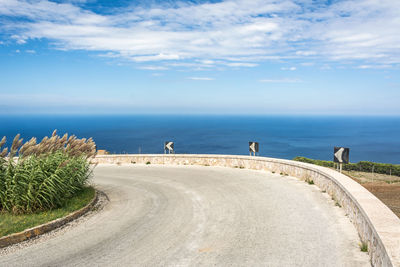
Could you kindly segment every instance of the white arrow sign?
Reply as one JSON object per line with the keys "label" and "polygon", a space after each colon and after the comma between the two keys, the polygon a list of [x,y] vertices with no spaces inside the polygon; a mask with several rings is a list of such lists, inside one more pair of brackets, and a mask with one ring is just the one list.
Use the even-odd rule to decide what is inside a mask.
{"label": "white arrow sign", "polygon": [[166,143],[166,148],[171,151],[173,150],[173,142],[170,142]]}
{"label": "white arrow sign", "polygon": [[251,142],[250,149],[253,151],[251,152],[256,152],[256,147],[255,149],[256,144],[254,141],[252,144]]}
{"label": "white arrow sign", "polygon": [[249,148],[250,156],[252,152],[254,155],[254,157],[257,152],[258,154],[259,146],[258,142],[249,142]]}
{"label": "white arrow sign", "polygon": [[340,163],[343,163],[343,157],[342,157],[344,150],[343,146],[342,148],[341,148],[334,154],[336,158],[337,158]]}

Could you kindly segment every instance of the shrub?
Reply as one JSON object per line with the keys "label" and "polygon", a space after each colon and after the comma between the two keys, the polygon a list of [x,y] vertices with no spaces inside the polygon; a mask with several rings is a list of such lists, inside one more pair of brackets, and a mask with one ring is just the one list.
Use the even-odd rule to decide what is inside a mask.
{"label": "shrub", "polygon": [[360,248],[361,251],[364,252],[368,252],[368,244],[365,242],[361,242],[363,243],[359,244]]}
{"label": "shrub", "polygon": [[[96,152],[96,147],[93,139],[79,139],[74,136],[69,137],[65,134],[62,138],[56,135],[56,130],[50,138],[46,137],[37,145],[35,137],[23,144],[18,134],[14,139],[9,153],[7,155],[7,148],[0,153],[0,210],[11,212],[15,214],[47,210],[62,206],[66,201],[85,186],[92,172],[88,159],[94,156]],[[5,142],[4,137],[0,143],[0,151]],[[14,158],[17,154],[19,158]]]}
{"label": "shrub", "polygon": [[334,163],[330,161],[316,160],[303,157],[296,157],[293,160],[297,161],[301,161],[302,162],[314,164],[326,167],[334,167]]}
{"label": "shrub", "polygon": [[[390,174],[400,176],[400,165],[389,164],[364,161],[359,161],[361,162],[355,163],[343,164],[343,170],[351,171],[355,171],[372,172],[383,174]],[[296,157],[292,160],[299,161],[309,163],[326,167],[334,167],[334,162],[330,161],[316,160],[303,157]]]}

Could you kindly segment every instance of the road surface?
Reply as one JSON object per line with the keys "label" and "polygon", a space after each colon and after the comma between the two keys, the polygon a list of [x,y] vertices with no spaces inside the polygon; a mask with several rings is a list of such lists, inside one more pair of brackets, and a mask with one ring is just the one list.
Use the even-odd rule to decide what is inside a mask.
{"label": "road surface", "polygon": [[359,239],[355,229],[341,208],[337,207],[328,195],[321,192],[317,187],[290,177],[258,171],[217,167],[194,166],[116,165],[99,165],[95,170],[93,181],[98,189],[106,193],[110,200],[102,210],[78,224],[63,232],[0,256],[0,266],[269,266],[369,266],[368,253],[360,252]]}

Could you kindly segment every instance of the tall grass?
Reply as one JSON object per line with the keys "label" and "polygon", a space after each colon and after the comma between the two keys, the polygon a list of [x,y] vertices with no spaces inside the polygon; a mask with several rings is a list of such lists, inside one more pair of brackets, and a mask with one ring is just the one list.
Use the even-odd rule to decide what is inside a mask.
{"label": "tall grass", "polygon": [[7,148],[1,150],[6,141],[5,136],[0,142],[0,211],[7,211],[16,214],[47,210],[60,207],[71,197],[86,185],[91,175],[92,171],[89,161],[91,157],[95,156],[96,148],[94,141],[91,139],[79,139],[74,136],[65,135],[61,137],[54,132],[50,138],[46,137],[39,143],[33,138],[24,144],[19,134],[14,139],[9,152]]}

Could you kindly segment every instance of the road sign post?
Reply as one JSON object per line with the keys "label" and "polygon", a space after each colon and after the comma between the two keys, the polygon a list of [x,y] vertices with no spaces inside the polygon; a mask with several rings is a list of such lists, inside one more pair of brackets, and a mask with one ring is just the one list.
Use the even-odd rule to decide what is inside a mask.
{"label": "road sign post", "polygon": [[254,157],[259,151],[259,143],[257,142],[251,142],[250,140],[249,145],[249,150],[250,156],[251,156],[253,152]]}
{"label": "road sign post", "polygon": [[166,154],[168,150],[168,154],[174,153],[174,142],[170,141],[166,141],[164,144],[164,153]]}
{"label": "road sign post", "polygon": [[334,162],[339,164],[338,168],[340,172],[341,173],[342,173],[343,165],[343,163],[348,164],[349,162],[349,148],[341,147],[334,147]]}

